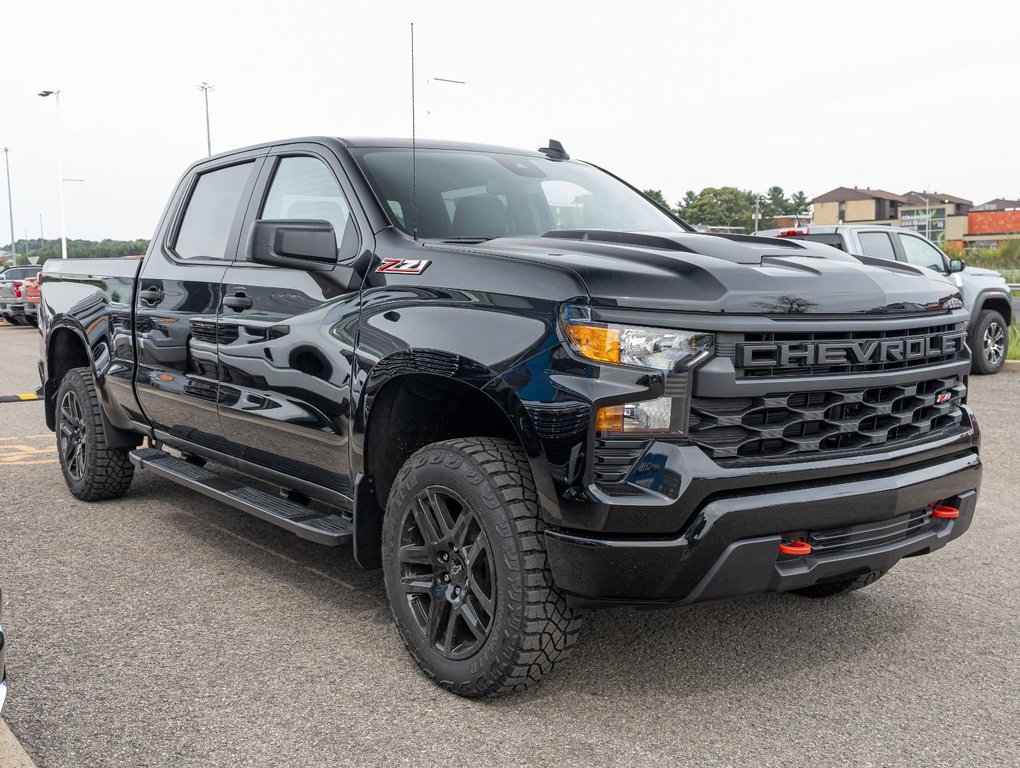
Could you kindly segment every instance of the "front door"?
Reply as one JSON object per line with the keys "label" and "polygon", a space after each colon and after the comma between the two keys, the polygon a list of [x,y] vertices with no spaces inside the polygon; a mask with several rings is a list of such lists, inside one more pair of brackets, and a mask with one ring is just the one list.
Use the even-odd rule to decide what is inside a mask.
{"label": "front door", "polygon": [[143,413],[153,428],[178,439],[215,446],[220,431],[216,407],[218,382],[217,361],[217,314],[221,303],[222,283],[228,264],[235,257],[238,234],[257,175],[261,159],[252,159],[198,173],[189,180],[180,214],[158,233],[139,274],[135,303],[135,334],[137,350],[136,390]]}
{"label": "front door", "polygon": [[359,268],[363,239],[340,183],[343,171],[324,157],[314,154],[287,154],[270,158],[262,175],[270,180],[260,208],[247,219],[284,219],[325,220],[334,226],[340,263],[327,270],[257,264],[241,258],[226,270],[220,319],[219,356],[221,375],[219,398],[222,432],[244,459],[287,476],[299,478],[347,498],[351,495],[349,444],[351,367],[363,269]]}

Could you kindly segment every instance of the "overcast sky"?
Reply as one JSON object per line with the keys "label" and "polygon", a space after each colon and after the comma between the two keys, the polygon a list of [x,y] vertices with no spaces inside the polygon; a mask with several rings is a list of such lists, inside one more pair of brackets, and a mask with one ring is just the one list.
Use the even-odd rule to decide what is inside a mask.
{"label": "overcast sky", "polygon": [[[174,183],[187,164],[206,153],[201,81],[209,81],[213,152],[273,139],[314,134],[407,136],[410,132],[408,23],[415,22],[419,136],[479,141],[535,149],[552,137],[561,140],[571,155],[603,165],[642,188],[659,188],[674,202],[688,189],[727,185],[763,191],[774,184],[814,196],[837,186],[870,186],[896,191],[935,189],[975,200],[1020,196],[1019,4],[912,2],[527,2],[223,2],[146,2],[5,0],[0,9],[3,61],[0,73],[0,144],[10,148],[16,234],[38,238],[41,213],[47,238],[59,236],[55,103],[35,95],[42,89],[61,89],[66,177],[85,180],[66,184],[68,237],[89,239],[150,237]],[[0,243],[8,239],[6,189],[1,190]],[[465,80],[465,86],[429,82],[435,77]]]}

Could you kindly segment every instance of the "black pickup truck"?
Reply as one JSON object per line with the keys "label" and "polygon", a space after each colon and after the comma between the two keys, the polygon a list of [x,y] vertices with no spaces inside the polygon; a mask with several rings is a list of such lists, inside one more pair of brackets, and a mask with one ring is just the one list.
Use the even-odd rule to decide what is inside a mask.
{"label": "black pickup truck", "polygon": [[511,692],[545,676],[574,646],[585,610],[606,605],[665,606],[783,591],[824,598],[869,584],[904,557],[929,553],[962,534],[971,523],[981,478],[977,424],[966,402],[970,354],[965,342],[966,313],[954,286],[909,264],[841,254],[813,243],[698,233],[612,174],[570,158],[558,142],[536,152],[475,145],[319,137],[266,144],[202,160],[186,171],[142,260],[50,260],[42,276],[40,373],[66,484],[82,500],[109,499],[127,492],[135,467],[150,471],[325,545],[352,544],[354,558],[367,569],[381,567],[398,632],[420,666],[442,686],[469,697]]}

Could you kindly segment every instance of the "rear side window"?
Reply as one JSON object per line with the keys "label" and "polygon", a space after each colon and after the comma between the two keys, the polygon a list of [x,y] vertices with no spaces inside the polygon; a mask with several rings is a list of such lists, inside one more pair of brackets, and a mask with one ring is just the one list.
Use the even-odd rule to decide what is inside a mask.
{"label": "rear side window", "polygon": [[206,258],[225,259],[230,232],[240,205],[242,194],[254,166],[253,161],[212,171],[200,175],[194,187],[179,228],[174,247],[176,255],[184,259]]}
{"label": "rear side window", "polygon": [[863,255],[890,260],[895,260],[895,253],[891,239],[887,233],[881,232],[861,232],[858,235],[863,253]]}
{"label": "rear side window", "polygon": [[833,233],[817,233],[819,234],[799,235],[787,236],[785,239],[808,240],[813,242],[817,242],[831,246],[845,252],[845,247],[841,236]]}

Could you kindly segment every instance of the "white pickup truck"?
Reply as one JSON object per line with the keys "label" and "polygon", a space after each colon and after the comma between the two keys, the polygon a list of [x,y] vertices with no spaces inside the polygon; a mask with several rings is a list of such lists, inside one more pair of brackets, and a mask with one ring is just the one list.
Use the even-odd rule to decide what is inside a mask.
{"label": "white pickup truck", "polygon": [[967,266],[963,259],[950,259],[927,238],[910,230],[878,225],[840,225],[766,230],[754,233],[759,236],[809,240],[829,245],[846,253],[900,261],[927,268],[943,275],[959,288],[971,319],[968,328],[968,343],[973,353],[972,371],[982,374],[994,374],[1003,368],[1008,346],[1008,328],[1013,319],[1013,308],[1009,289],[1003,275],[993,270]]}

